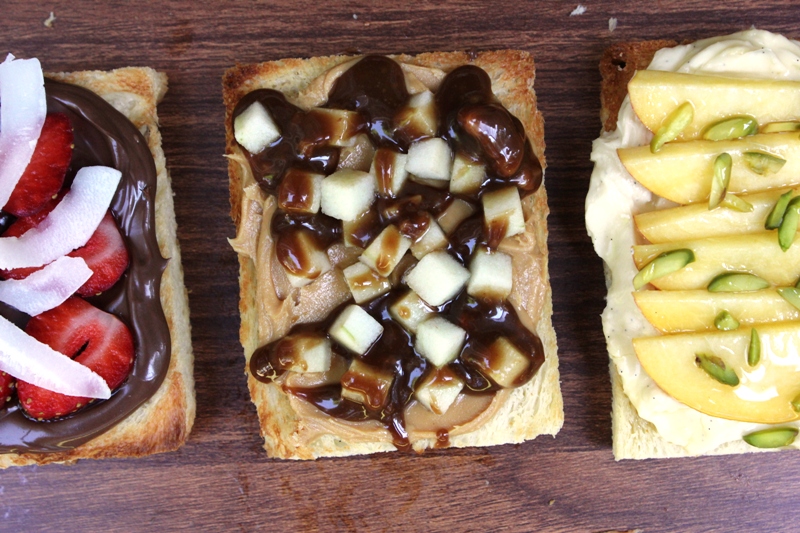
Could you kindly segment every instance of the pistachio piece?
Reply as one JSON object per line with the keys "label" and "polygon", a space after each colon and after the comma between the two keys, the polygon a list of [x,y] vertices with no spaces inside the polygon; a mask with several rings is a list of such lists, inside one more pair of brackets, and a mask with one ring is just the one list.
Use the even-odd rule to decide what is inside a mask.
{"label": "pistachio piece", "polygon": [[761,354],[761,347],[760,338],[756,329],[754,327],[751,331],[750,339],[748,347],[747,356],[747,362],[749,366],[754,367],[759,363]]}
{"label": "pistachio piece", "polygon": [[713,355],[701,353],[697,353],[695,362],[699,366],[712,378],[721,383],[727,385],[734,387],[739,384],[739,379],[734,370],[728,367],[720,357]]}
{"label": "pistachio piece", "polygon": [[720,204],[721,206],[741,212],[751,212],[754,210],[754,206],[748,202],[733,194],[727,193],[723,199]]}
{"label": "pistachio piece", "polygon": [[754,432],[743,436],[743,440],[752,446],[759,448],[777,448],[787,446],[793,443],[798,433],[798,429],[790,427],[779,427],[777,428],[770,428]]}
{"label": "pistachio piece", "polygon": [[729,331],[737,329],[740,326],[739,321],[734,318],[727,310],[723,310],[716,316],[714,324],[717,329],[723,331]]}
{"label": "pistachio piece", "polygon": [[777,291],[781,297],[782,297],[789,303],[800,310],[800,289],[792,287],[783,287],[777,289]]}
{"label": "pistachio piece", "polygon": [[791,403],[792,407],[796,412],[800,412],[800,394],[794,398],[790,403]]}
{"label": "pistachio piece", "polygon": [[744,292],[760,290],[770,286],[769,282],[759,277],[752,274],[746,273],[728,272],[716,276],[709,284],[707,290],[711,292]]}
{"label": "pistachio piece", "polygon": [[669,114],[655,134],[650,144],[651,152],[655,153],[659,151],[665,143],[675,140],[692,121],[694,117],[694,108],[690,102],[685,102]]}
{"label": "pistachio piece", "polygon": [[730,180],[732,164],[732,159],[730,155],[726,153],[722,153],[715,159],[713,167],[713,174],[709,199],[709,210],[716,208],[725,197]]}
{"label": "pistachio piece", "polygon": [[764,125],[760,128],[761,133],[776,133],[787,132],[800,131],[800,122],[773,122]]}
{"label": "pistachio piece", "polygon": [[791,247],[797,233],[798,223],[800,220],[800,197],[795,197],[788,204],[782,220],[778,229],[778,241],[781,248],[785,253]]}
{"label": "pistachio piece", "polygon": [[793,191],[791,190],[781,195],[773,208],[768,215],[765,224],[765,229],[776,229],[780,227],[783,218],[788,205],[792,197]]}
{"label": "pistachio piece", "polygon": [[747,136],[754,135],[758,132],[758,125],[757,121],[754,117],[745,115],[727,118],[713,124],[708,127],[703,134],[703,139],[714,141],[718,141],[729,140]]}
{"label": "pistachio piece", "polygon": [[643,267],[633,279],[634,288],[638,290],[652,281],[667,275],[678,270],[695,261],[694,253],[688,249],[679,249],[662,253],[652,261]]}
{"label": "pistachio piece", "polygon": [[749,151],[743,153],[742,157],[749,169],[760,175],[770,175],[779,172],[786,162],[786,160],[777,156],[761,151]]}

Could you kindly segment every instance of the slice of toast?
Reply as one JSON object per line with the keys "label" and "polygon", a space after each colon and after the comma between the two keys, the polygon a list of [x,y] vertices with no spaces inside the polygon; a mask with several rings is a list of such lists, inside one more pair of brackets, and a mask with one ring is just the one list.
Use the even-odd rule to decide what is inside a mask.
{"label": "slice of toast", "polygon": [[191,430],[195,415],[193,364],[187,292],[184,285],[173,203],[173,194],[162,148],[156,107],[167,91],[167,76],[148,68],[124,68],[108,72],[92,71],[48,74],[47,77],[89,89],[110,103],[130,120],[143,134],[154,159],[157,175],[156,212],[156,233],[161,255],[168,260],[161,282],[160,297],[171,337],[171,357],[166,377],[154,395],[120,423],[99,436],[71,450],[51,453],[13,453],[0,455],[0,467],[55,463],[72,463],[79,459],[90,459],[136,457],[176,450],[185,442]]}
{"label": "slice of toast", "polygon": [[[280,294],[269,274],[271,258],[275,257],[273,241],[267,232],[276,201],[260,189],[233,134],[232,115],[238,100],[255,89],[270,88],[283,92],[290,102],[304,109],[325,104],[330,86],[343,65],[358,59],[347,55],[302,59],[291,59],[230,68],[223,79],[232,215],[238,231],[231,243],[240,260],[240,288],[241,338],[247,365],[256,349],[285,335],[294,324],[319,320],[349,296],[346,286],[341,294],[341,275],[333,275],[287,294]],[[547,265],[546,193],[544,186],[522,201],[526,216],[525,233],[510,240],[510,247],[519,250],[514,259],[515,282],[511,300],[526,326],[537,334],[545,347],[545,362],[531,381],[521,387],[500,392],[487,411],[475,420],[449,432],[449,447],[483,446],[529,440],[541,434],[555,434],[563,424],[563,407],[559,384],[556,338],[551,322],[552,306]],[[365,424],[351,424],[323,416],[312,406],[283,391],[279,384],[259,382],[248,371],[248,385],[259,416],[260,428],[269,457],[300,459],[361,454],[395,450],[389,432],[382,427],[365,430]],[[506,108],[521,121],[534,150],[544,167],[543,119],[537,109],[533,85],[535,72],[533,59],[527,53],[514,51],[476,53],[431,53],[414,56],[391,56],[414,78],[429,88],[438,85],[442,74],[466,64],[478,65],[490,75],[493,93]],[[426,434],[411,440],[417,452],[437,445],[436,435]]]}
{"label": "slice of toast", "polygon": [[[693,456],[686,449],[668,441],[660,435],[654,425],[639,416],[635,407],[624,392],[621,378],[616,364],[610,360],[610,372],[612,383],[612,432],[614,456],[617,460],[678,457]],[[602,76],[601,93],[601,119],[604,133],[616,130],[618,112],[627,93],[627,85],[637,70],[646,69],[658,50],[678,45],[676,41],[664,40],[615,44],[606,50],[600,63],[600,71]],[[727,442],[707,452],[703,455],[714,455],[748,453],[770,451],[750,446],[742,440]],[[607,277],[611,273],[606,269]]]}

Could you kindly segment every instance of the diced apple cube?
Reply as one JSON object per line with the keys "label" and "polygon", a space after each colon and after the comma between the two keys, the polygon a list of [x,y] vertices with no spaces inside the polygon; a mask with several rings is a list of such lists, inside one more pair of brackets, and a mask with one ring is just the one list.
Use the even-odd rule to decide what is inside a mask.
{"label": "diced apple cube", "polygon": [[496,245],[505,238],[524,232],[525,224],[519,191],[514,185],[499,190],[483,194],[482,199],[484,210],[484,219],[488,234],[490,244]]}
{"label": "diced apple cube", "polygon": [[414,291],[409,290],[400,298],[389,307],[389,314],[408,331],[412,333],[416,333],[419,324],[434,314],[434,310],[429,307]]}
{"label": "diced apple cube", "polygon": [[383,332],[383,326],[358,305],[351,304],[339,315],[329,329],[329,333],[334,340],[361,356],[379,339]]}
{"label": "diced apple cube", "polygon": [[353,359],[347,372],[341,377],[342,397],[361,404],[372,410],[377,410],[384,406],[388,399],[394,377],[392,372],[376,368],[357,359]]}
{"label": "diced apple cube", "polygon": [[288,279],[292,286],[298,288],[307,285],[332,268],[329,258],[324,248],[322,248],[312,233],[304,228],[281,235],[278,239],[276,245],[276,254],[279,261],[283,266]]}
{"label": "diced apple cube", "polygon": [[448,235],[452,233],[461,223],[475,213],[476,208],[470,203],[458,198],[454,198],[445,210],[438,216],[438,222],[443,231]]}
{"label": "diced apple cube", "polygon": [[306,333],[289,334],[279,341],[275,348],[278,362],[281,368],[294,372],[302,373],[325,372],[329,370],[331,366],[332,354],[330,341],[325,336]]}
{"label": "diced apple cube", "polygon": [[415,267],[406,274],[405,280],[406,284],[431,306],[439,306],[457,295],[466,283],[470,276],[469,271],[445,251],[434,251],[424,256]]}
{"label": "diced apple cube", "polygon": [[445,366],[445,368],[437,369],[426,376],[417,386],[415,393],[416,399],[423,405],[435,414],[444,414],[450,407],[456,399],[464,386],[464,382],[451,370]]}
{"label": "diced apple cube", "polygon": [[512,290],[513,280],[512,260],[510,256],[504,253],[497,251],[490,253],[483,247],[479,247],[474,254],[470,264],[470,271],[471,275],[467,287],[468,294],[481,300],[495,302],[502,302],[508,297]]}
{"label": "diced apple cube", "polygon": [[394,269],[399,261],[411,246],[411,240],[401,234],[397,227],[393,225],[388,225],[365,250],[363,254],[359,257],[359,260],[384,277],[388,276]]}
{"label": "diced apple cube", "polygon": [[443,318],[438,316],[434,316],[418,324],[415,343],[415,349],[436,367],[442,367],[453,361],[459,354],[466,338],[466,331]]}
{"label": "diced apple cube", "polygon": [[306,116],[306,121],[317,121],[322,132],[329,138],[328,144],[341,147],[347,145],[358,132],[359,125],[364,121],[357,112],[353,111],[339,109],[315,108],[309,111]]}
{"label": "diced apple cube", "polygon": [[243,112],[236,117],[234,121],[234,135],[237,142],[252,154],[256,154],[264,150],[266,146],[272,143],[280,137],[280,132],[278,127],[269,113],[263,105],[259,102],[254,102]]}
{"label": "diced apple cube", "polygon": [[376,210],[369,209],[352,221],[342,221],[343,235],[343,239],[345,246],[352,247],[365,248],[377,235],[380,228],[380,222],[378,214]]}
{"label": "diced apple cube", "polygon": [[449,181],[452,162],[452,157],[450,149],[446,141],[441,138],[435,137],[413,143],[409,148],[408,153],[408,159],[406,163],[406,171],[419,178],[425,179]]}
{"label": "diced apple cube", "polygon": [[362,133],[355,136],[343,143],[340,149],[337,170],[348,169],[363,171],[368,171],[375,155],[375,148],[370,139],[367,135]]}
{"label": "diced apple cube", "polygon": [[432,216],[428,215],[429,219],[427,230],[411,247],[411,252],[415,258],[420,259],[426,255],[431,251],[446,247],[448,243],[447,237],[444,232],[436,221]]}
{"label": "diced apple cube", "polygon": [[375,178],[366,172],[347,169],[337,171],[323,179],[321,189],[321,209],[324,214],[343,221],[351,221],[356,219],[370,207],[375,199]]}
{"label": "diced apple cube", "polygon": [[291,167],[285,174],[278,189],[278,203],[280,208],[289,213],[313,214],[319,212],[321,201],[321,188],[324,175],[309,172]]}
{"label": "diced apple cube", "polygon": [[391,289],[391,285],[388,279],[379,275],[365,264],[358,262],[344,269],[343,272],[345,279],[356,302],[359,304],[369,301],[387,292]]}
{"label": "diced apple cube", "polygon": [[395,118],[395,122],[398,129],[405,133],[406,136],[412,139],[416,139],[424,137],[433,137],[436,133],[438,126],[438,116],[434,97],[432,91],[425,91],[412,96],[409,100],[406,106],[400,109]]}
{"label": "diced apple cube", "polygon": [[524,375],[530,368],[531,361],[520,349],[506,338],[501,336],[490,345],[487,358],[476,358],[475,361],[483,372],[498,385],[502,387],[514,387],[520,377]]}
{"label": "diced apple cube", "polygon": [[478,191],[486,178],[486,174],[485,165],[479,163],[472,160],[459,152],[454,159],[449,186],[450,192],[457,194],[472,194]]}
{"label": "diced apple cube", "polygon": [[407,155],[395,151],[387,148],[381,148],[376,151],[371,167],[370,172],[376,178],[379,194],[384,197],[396,197],[405,183],[408,176],[406,169]]}

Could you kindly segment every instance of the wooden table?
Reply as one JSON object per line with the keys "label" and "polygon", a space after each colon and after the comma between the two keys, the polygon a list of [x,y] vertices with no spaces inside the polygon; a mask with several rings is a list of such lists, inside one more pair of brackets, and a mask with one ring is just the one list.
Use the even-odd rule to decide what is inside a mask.
{"label": "wooden table", "polygon": [[[159,109],[166,155],[176,195],[175,203],[192,316],[198,415],[188,444],[178,452],[139,460],[85,461],[76,465],[18,468],[0,472],[0,530],[7,531],[479,531],[596,531],[640,529],[648,531],[797,531],[800,514],[794,483],[800,484],[800,453],[615,463],[611,451],[608,364],[599,316],[605,293],[601,261],[595,256],[584,228],[583,205],[589,182],[591,142],[600,131],[598,61],[604,48],[615,41],[662,38],[695,39],[756,26],[798,36],[799,13],[791,1],[660,2],[584,0],[585,15],[570,16],[578,1],[434,2],[407,8],[406,3],[294,1],[219,3],[163,0],[149,3],[4,0],[0,20],[0,52],[39,57],[47,70],[106,69],[129,65],[150,65],[169,74],[170,90]],[[530,50],[537,60],[536,92],[546,121],[551,271],[566,422],[558,437],[496,448],[430,452],[420,456],[394,454],[312,462],[268,461],[263,451],[255,411],[246,390],[238,328],[236,257],[225,239],[235,233],[229,216],[220,77],[232,63],[326,54],[354,50],[380,52],[507,48]],[[56,18],[51,28],[42,24],[52,9]],[[618,19],[616,31],[609,32],[609,17]]]}

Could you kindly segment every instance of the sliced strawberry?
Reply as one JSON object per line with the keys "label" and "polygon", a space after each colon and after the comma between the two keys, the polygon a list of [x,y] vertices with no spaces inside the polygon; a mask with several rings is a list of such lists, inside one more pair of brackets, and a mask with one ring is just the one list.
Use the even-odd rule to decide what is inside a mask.
{"label": "sliced strawberry", "polygon": [[[79,298],[73,296],[56,308],[31,318],[26,328],[27,333],[55,350],[72,358],[100,375],[112,390],[116,389],[127,377],[132,369],[135,354],[133,339],[128,327],[115,316],[99,309]],[[59,394],[36,386],[20,380],[16,386],[20,405],[29,416],[38,419],[49,419],[66,416],[87,404],[91,399]]]}
{"label": "sliced strawberry", "polygon": [[10,400],[14,390],[15,384],[15,379],[11,375],[4,372],[0,371],[0,409]]}
{"label": "sliced strawberry", "polygon": [[[93,273],[92,277],[76,292],[79,296],[92,296],[105,291],[112,287],[124,273],[129,263],[129,256],[120,232],[113,217],[109,210],[102,220],[96,231],[83,247],[77,249],[66,255],[83,258]],[[18,237],[39,224],[61,200],[59,196],[46,204],[43,209],[34,215],[17,219],[2,236],[8,237]],[[22,279],[43,267],[35,267],[0,271],[0,277],[7,279]]]}
{"label": "sliced strawberry", "polygon": [[63,113],[53,113],[47,115],[32,157],[3,210],[19,217],[30,216],[40,211],[49,200],[58,193],[61,188],[72,157],[73,145],[73,131],[69,118]]}
{"label": "sliced strawberry", "polygon": [[114,219],[110,212],[107,212],[94,234],[84,246],[73,251],[67,256],[83,258],[94,273],[76,293],[82,296],[92,296],[104,292],[113,286],[120,278],[128,267],[129,261],[129,256],[121,235]]}

